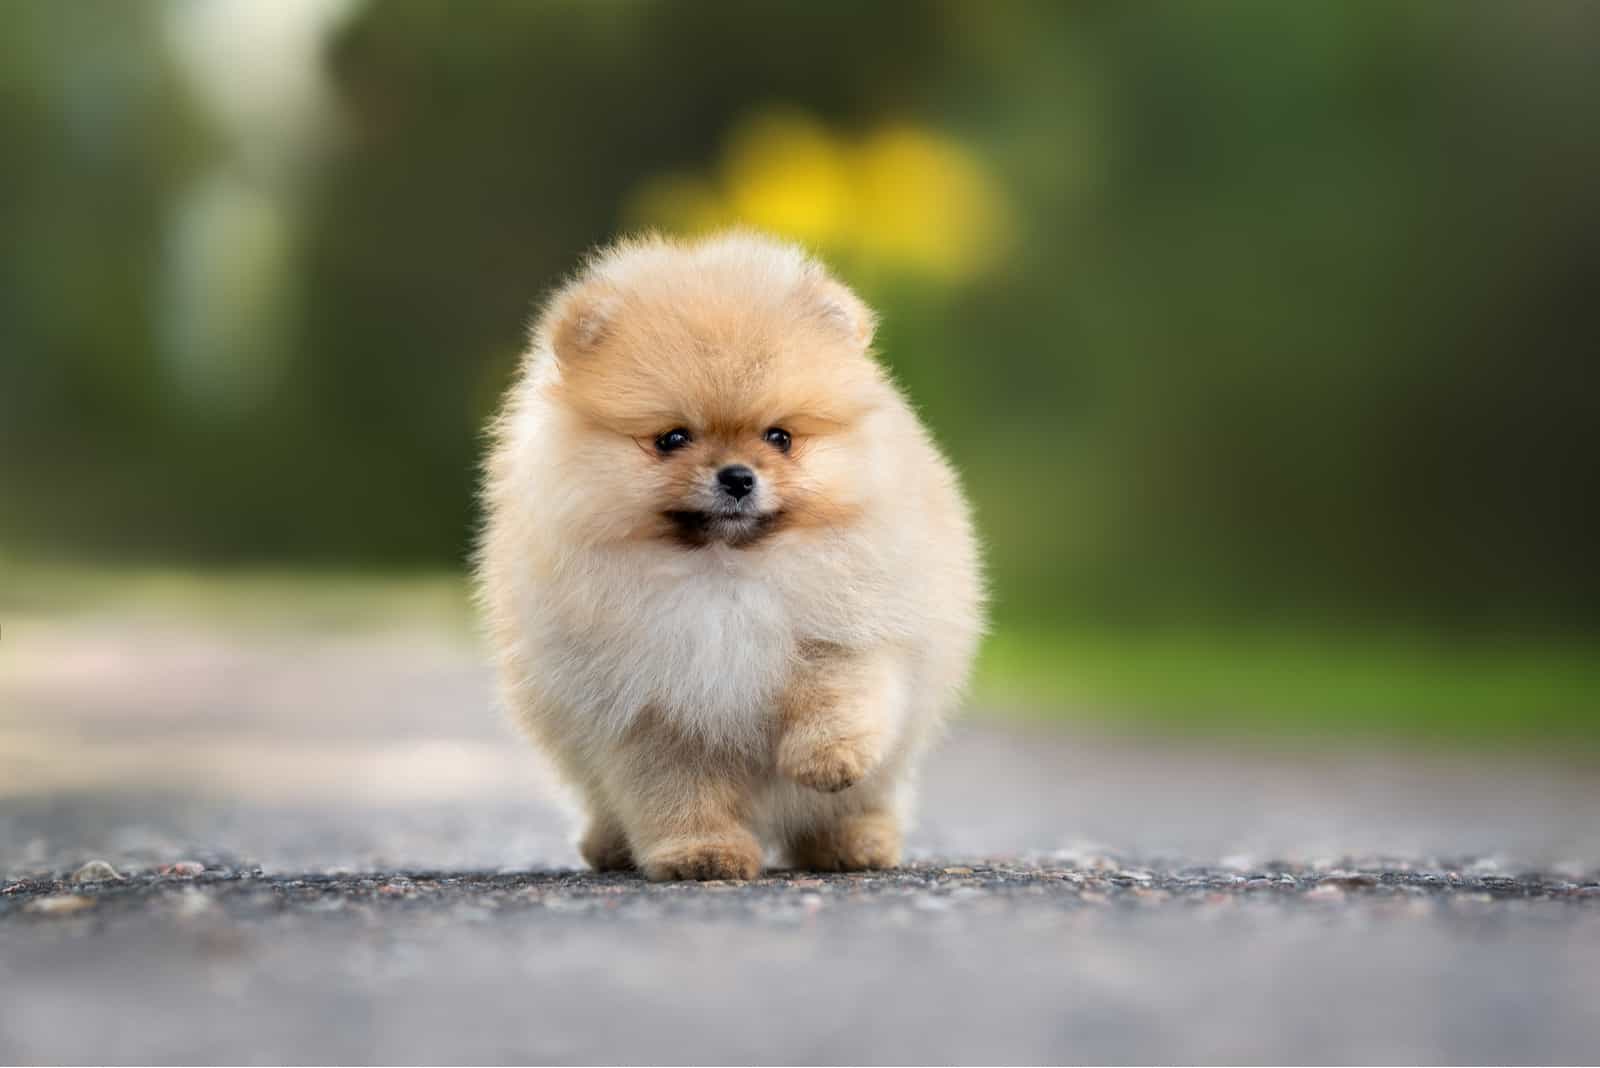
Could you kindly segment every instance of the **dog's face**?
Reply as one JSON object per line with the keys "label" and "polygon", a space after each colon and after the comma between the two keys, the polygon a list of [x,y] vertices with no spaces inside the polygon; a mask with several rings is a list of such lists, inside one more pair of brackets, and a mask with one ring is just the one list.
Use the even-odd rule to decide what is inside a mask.
{"label": "dog's face", "polygon": [[777,424],[758,431],[747,420],[727,426],[677,427],[655,437],[652,446],[660,458],[651,472],[660,488],[661,515],[671,526],[670,534],[688,547],[719,541],[738,548],[753,543],[779,530],[786,517],[783,501],[796,495],[784,492],[796,479],[790,469],[805,457],[793,457],[794,433]]}
{"label": "dog's face", "polygon": [[767,244],[734,242],[687,248],[663,244],[632,249],[625,270],[608,271],[604,261],[558,298],[547,317],[548,341],[560,371],[553,392],[569,421],[567,440],[541,444],[557,451],[564,507],[592,540],[656,540],[689,550],[717,544],[740,549],[764,545],[784,532],[848,524],[869,501],[874,448],[865,424],[889,387],[867,352],[871,315],[850,292],[811,263]]}

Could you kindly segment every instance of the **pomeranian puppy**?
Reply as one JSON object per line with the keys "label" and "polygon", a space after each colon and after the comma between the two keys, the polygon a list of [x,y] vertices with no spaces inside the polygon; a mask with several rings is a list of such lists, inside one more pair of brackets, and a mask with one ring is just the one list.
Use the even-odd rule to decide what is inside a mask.
{"label": "pomeranian puppy", "polygon": [[554,762],[587,813],[579,850],[596,870],[638,869],[652,880],[753,878],[770,848],[796,867],[831,871],[895,866],[918,760],[963,686],[981,629],[981,572],[970,518],[955,476],[904,399],[869,353],[875,319],[864,303],[797,247],[741,231],[695,242],[646,237],[601,251],[547,304],[496,425],[485,485],[487,523],[478,558],[479,595],[501,671],[504,702]]}

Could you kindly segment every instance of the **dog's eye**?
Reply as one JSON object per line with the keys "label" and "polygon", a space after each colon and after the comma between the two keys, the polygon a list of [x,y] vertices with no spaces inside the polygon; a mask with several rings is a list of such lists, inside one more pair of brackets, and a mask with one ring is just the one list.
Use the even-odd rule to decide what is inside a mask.
{"label": "dog's eye", "polygon": [[690,444],[692,438],[688,430],[681,428],[676,428],[658,436],[655,440],[655,447],[663,454],[672,452]]}
{"label": "dog's eye", "polygon": [[764,432],[763,437],[766,442],[776,448],[781,452],[788,453],[793,442],[790,433],[780,427],[771,427]]}

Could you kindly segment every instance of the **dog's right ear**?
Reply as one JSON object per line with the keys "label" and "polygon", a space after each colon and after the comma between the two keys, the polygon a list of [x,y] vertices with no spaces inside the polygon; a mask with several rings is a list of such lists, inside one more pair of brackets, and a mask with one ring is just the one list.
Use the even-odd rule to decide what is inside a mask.
{"label": "dog's right ear", "polygon": [[586,358],[607,339],[621,303],[620,297],[591,281],[570,287],[555,298],[542,319],[542,329],[558,362],[569,363]]}

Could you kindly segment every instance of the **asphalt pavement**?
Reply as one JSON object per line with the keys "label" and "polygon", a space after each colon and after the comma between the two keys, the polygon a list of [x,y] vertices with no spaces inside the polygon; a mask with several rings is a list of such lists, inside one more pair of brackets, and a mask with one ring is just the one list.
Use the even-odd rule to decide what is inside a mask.
{"label": "asphalt pavement", "polygon": [[752,883],[660,884],[580,872],[564,817],[535,758],[495,714],[480,651],[464,632],[423,626],[301,632],[110,615],[7,619],[0,654],[0,1061],[64,1063],[540,1062],[779,1063],[1289,1062],[1576,1063],[1600,1061],[1600,781],[1588,758],[1359,748],[1333,741],[1151,739],[1017,726],[1003,716],[974,714],[931,761],[906,869],[834,877],[777,870]]}

